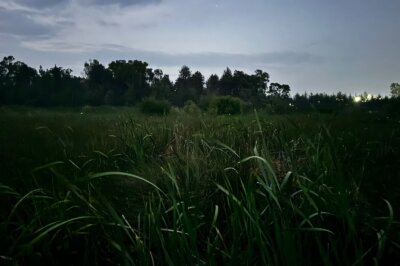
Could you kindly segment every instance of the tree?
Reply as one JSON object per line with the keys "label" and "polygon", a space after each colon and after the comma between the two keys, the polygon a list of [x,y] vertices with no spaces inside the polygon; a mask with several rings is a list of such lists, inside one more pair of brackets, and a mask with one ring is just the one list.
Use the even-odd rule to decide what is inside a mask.
{"label": "tree", "polygon": [[183,66],[182,66],[179,72],[179,75],[175,82],[173,89],[173,92],[171,96],[171,102],[176,105],[181,106],[183,106],[185,101],[186,101],[187,95],[187,90],[189,86],[189,82],[191,75],[191,71],[189,67],[185,65]]}
{"label": "tree", "polygon": [[220,91],[220,95],[224,95],[224,96],[228,95],[232,95],[233,79],[232,71],[228,68],[227,67],[220,79],[219,85]]}
{"label": "tree", "polygon": [[[203,75],[196,74],[195,78],[192,77],[192,73],[189,67],[184,65],[179,72],[179,75],[175,82],[174,88],[174,92],[171,100],[174,104],[179,106],[183,106],[186,101],[191,100],[197,102],[199,97],[198,93],[200,80],[202,77],[204,83]],[[197,86],[197,88],[194,87]]]}
{"label": "tree", "polygon": [[168,99],[173,87],[168,75],[164,75],[161,69],[155,69],[153,73],[153,78],[151,84],[151,96],[152,96],[157,99]]}
{"label": "tree", "polygon": [[32,98],[34,93],[33,88],[33,84],[37,77],[37,71],[33,68],[30,67],[23,62],[17,61],[14,65],[14,70],[13,68],[14,73],[13,80],[14,103],[19,104],[32,104]]}
{"label": "tree", "polygon": [[118,103],[118,97],[121,97],[121,90],[118,90],[118,87],[113,85],[113,79],[112,72],[104,67],[98,60],[94,59],[95,60],[90,60],[84,64],[84,73],[86,78],[85,83],[86,84],[85,91],[85,99],[89,104],[93,105],[110,104],[112,105]]}
{"label": "tree", "polygon": [[390,89],[391,97],[396,98],[400,98],[400,84],[398,83],[393,83],[390,85]]}
{"label": "tree", "polygon": [[123,60],[117,60],[110,63],[108,68],[110,69],[117,84],[117,86],[121,87],[124,92],[124,99],[126,103],[131,104],[139,101],[145,97],[149,96],[151,92],[150,87],[152,76],[152,71],[147,68],[148,63],[136,60],[132,61],[132,60],[127,61]]}
{"label": "tree", "polygon": [[196,71],[190,78],[189,86],[194,90],[195,95],[193,95],[194,97],[195,98],[191,100],[193,100],[197,103],[200,97],[203,93],[204,87],[204,76],[198,71]]}
{"label": "tree", "polygon": [[15,104],[32,104],[34,93],[33,89],[33,85],[37,77],[37,71],[26,64],[20,61],[14,62],[15,58],[12,56],[8,56],[3,59],[0,63],[0,103]]}
{"label": "tree", "polygon": [[290,88],[290,86],[286,84],[272,83],[271,83],[267,92],[270,96],[276,96],[284,98],[289,98]]}
{"label": "tree", "polygon": [[229,90],[230,96],[239,97],[246,100],[250,98],[252,85],[251,82],[251,77],[247,74],[242,71],[235,70],[230,84],[231,86]]}
{"label": "tree", "polygon": [[218,95],[219,89],[219,79],[218,75],[212,73],[206,82],[206,93],[210,95]]}
{"label": "tree", "polygon": [[101,64],[98,60],[94,59],[93,60],[89,60],[89,62],[85,62],[84,67],[84,72],[85,76],[89,81],[94,82],[100,84],[110,80],[112,76],[112,73]]}
{"label": "tree", "polygon": [[43,106],[66,106],[77,105],[81,104],[82,96],[81,83],[81,79],[73,76],[71,69],[64,69],[55,65],[55,67],[45,70],[40,66],[38,81],[36,85],[37,96],[37,100],[36,104]]}
{"label": "tree", "polygon": [[185,81],[189,80],[191,76],[191,71],[189,67],[185,65],[184,64],[179,72],[179,75],[178,80]]}
{"label": "tree", "polygon": [[[257,69],[254,76],[256,80],[256,94],[260,96],[262,95],[265,96],[267,91],[269,79],[270,77],[268,73],[261,70]],[[290,87],[287,85],[286,85],[286,86]]]}
{"label": "tree", "polygon": [[266,99],[266,93],[267,83],[269,80],[269,74],[260,70],[256,70],[254,74],[251,75],[247,74],[242,71],[235,71],[233,77],[231,92],[231,96],[239,97],[246,102],[251,104],[256,107],[258,107],[264,104]]}

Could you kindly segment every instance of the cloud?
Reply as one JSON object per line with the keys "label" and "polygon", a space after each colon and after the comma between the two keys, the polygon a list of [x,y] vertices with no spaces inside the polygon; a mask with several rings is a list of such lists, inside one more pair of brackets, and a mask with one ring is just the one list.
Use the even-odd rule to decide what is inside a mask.
{"label": "cloud", "polygon": [[34,36],[42,38],[52,34],[53,30],[43,25],[33,22],[28,13],[21,11],[11,10],[7,10],[0,8],[0,33],[9,35],[32,38]]}
{"label": "cloud", "polygon": [[171,53],[139,49],[129,47],[122,45],[111,43],[73,42],[67,42],[43,39],[44,40],[26,41],[20,42],[23,47],[38,51],[71,54],[108,54],[110,60],[119,59],[115,57],[122,59],[134,59],[143,60],[153,64],[169,66],[177,66],[187,64],[198,66],[214,67],[235,66],[288,66],[304,64],[321,64],[326,61],[323,56],[316,54],[304,52],[287,51],[263,53],[232,53],[210,52],[180,53]]}
{"label": "cloud", "polygon": [[[71,34],[75,36],[83,34],[86,36],[101,32],[105,28],[117,28],[123,26],[129,27],[132,29],[139,27],[144,28],[149,27],[153,24],[148,17],[150,11],[158,7],[146,5],[160,2],[160,0],[119,0],[115,1],[107,0],[46,0],[0,0],[0,34],[19,37],[23,40],[32,41],[32,42],[44,39],[54,43],[59,42],[69,42],[65,38]],[[122,15],[128,23],[124,25],[120,21]],[[128,19],[129,15],[134,15],[136,19],[129,21]],[[138,5],[141,4],[140,8],[131,5]],[[142,12],[148,9],[149,12]],[[78,32],[81,30],[85,32]]]}
{"label": "cloud", "polygon": [[35,8],[43,8],[55,6],[62,3],[68,2],[68,0],[14,0],[10,2],[15,2],[15,3],[20,5],[27,6]]}
{"label": "cloud", "polygon": [[[262,48],[256,49],[242,49],[250,42],[239,36],[229,31],[221,30],[219,35],[213,35],[207,27],[202,27],[198,23],[194,31],[191,23],[192,16],[183,12],[186,19],[175,21],[176,6],[164,1],[159,5],[146,5],[150,3],[160,3],[160,0],[60,0],[56,1],[44,0],[6,0],[0,4],[0,33],[6,33],[16,35],[21,37],[18,43],[19,48],[27,53],[39,53],[43,56],[47,55],[52,58],[65,58],[61,61],[73,58],[77,62],[82,62],[87,59],[94,58],[104,61],[109,61],[119,59],[136,59],[146,61],[153,65],[175,67],[187,64],[194,67],[213,68],[223,68],[227,66],[234,68],[263,68],[295,66],[307,64],[317,65],[325,62],[325,58],[317,54],[301,51],[294,51],[289,48],[285,51],[275,52],[263,52]],[[125,8],[121,5],[130,5]],[[277,49],[264,49],[268,51]]]}
{"label": "cloud", "polygon": [[[124,6],[139,5],[156,4],[161,2],[161,0],[80,0],[79,3],[91,5],[115,5]],[[72,0],[12,0],[9,2],[13,2],[16,4],[29,7],[38,9],[45,8],[50,8],[62,4],[68,4]]]}
{"label": "cloud", "polygon": [[83,6],[77,2],[71,2],[71,4],[63,8],[59,8],[38,10],[23,10],[12,7],[7,9],[0,4],[0,33],[21,36],[20,46],[31,50],[64,52],[71,53],[89,52],[95,50],[103,44],[107,45],[110,44],[130,46],[132,43],[137,47],[146,47],[149,42],[145,36],[153,38],[159,36],[159,34],[153,34],[151,29],[155,28],[168,18],[167,14],[169,11],[163,5],[148,5],[121,7],[117,5],[109,6]]}
{"label": "cloud", "polygon": [[294,65],[311,63],[312,64],[319,64],[324,62],[324,58],[321,56],[307,53],[289,52],[256,53],[252,54],[230,53],[224,53],[208,52],[198,53],[176,54],[157,52],[142,51],[138,50],[130,52],[138,57],[142,57],[157,64],[164,65],[178,65],[189,64],[198,66],[209,67],[236,66],[257,66],[280,65]]}
{"label": "cloud", "polygon": [[325,58],[319,55],[301,52],[282,52],[260,53],[249,54],[237,53],[221,53],[213,52],[191,53],[168,53],[157,51],[151,51],[126,47],[121,45],[111,44],[77,43],[51,42],[43,40],[32,42],[23,42],[22,45],[33,50],[44,52],[50,52],[62,54],[81,54],[102,55],[100,59],[104,59],[104,55],[106,55],[106,60],[125,59],[136,59],[146,61],[152,64],[167,66],[180,66],[186,64],[205,67],[248,66],[288,66],[304,64],[321,64],[325,62]]}
{"label": "cloud", "polygon": [[117,4],[121,6],[139,5],[148,4],[156,4],[161,2],[161,0],[90,0],[88,1],[90,4],[97,5],[104,5]]}

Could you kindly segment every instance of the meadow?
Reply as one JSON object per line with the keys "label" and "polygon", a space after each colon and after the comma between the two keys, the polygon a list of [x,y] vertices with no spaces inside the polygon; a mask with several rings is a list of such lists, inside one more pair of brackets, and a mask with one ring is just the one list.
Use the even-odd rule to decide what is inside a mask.
{"label": "meadow", "polygon": [[118,107],[40,109],[23,107],[1,107],[0,112],[0,264],[5,265],[108,265],[373,265],[393,265],[400,262],[400,115],[379,112],[297,113],[285,115],[272,115],[261,111],[240,115],[189,114],[176,108],[167,116],[146,116],[134,108]]}

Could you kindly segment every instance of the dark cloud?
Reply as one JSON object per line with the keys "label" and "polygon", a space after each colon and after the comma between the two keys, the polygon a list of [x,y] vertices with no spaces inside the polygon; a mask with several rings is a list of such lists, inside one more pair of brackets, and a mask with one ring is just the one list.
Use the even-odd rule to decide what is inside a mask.
{"label": "dark cloud", "polygon": [[325,57],[315,54],[300,52],[282,52],[260,53],[249,54],[231,53],[206,52],[200,53],[168,53],[157,51],[152,51],[130,48],[125,46],[114,44],[75,43],[47,41],[40,41],[40,45],[35,47],[34,43],[27,43],[26,47],[30,49],[43,52],[46,51],[66,56],[79,58],[84,54],[89,57],[107,61],[119,59],[133,59],[142,60],[154,65],[167,66],[179,66],[187,64],[202,67],[224,67],[228,66],[235,67],[244,67],[248,66],[253,67],[286,66],[292,66],[308,64],[316,65],[317,64],[322,64],[326,61]]}
{"label": "dark cloud", "polygon": [[18,4],[35,8],[41,8],[52,7],[58,5],[62,3],[68,2],[68,0],[14,0],[14,2]]}
{"label": "dark cloud", "polygon": [[117,22],[113,22],[107,21],[103,19],[100,19],[97,21],[100,26],[105,27],[116,27],[121,26],[121,24]]}
{"label": "dark cloud", "polygon": [[80,54],[107,55],[107,58],[99,58],[107,60],[123,59],[135,59],[147,61],[152,64],[168,66],[176,66],[188,64],[205,67],[245,66],[269,66],[273,65],[290,66],[304,64],[321,64],[326,61],[325,57],[317,54],[290,51],[284,52],[256,53],[251,54],[237,53],[204,52],[194,53],[169,53],[158,51],[152,51],[132,48],[116,44],[76,43],[48,40],[44,40],[37,43],[33,42],[25,42],[26,46],[33,50],[44,51],[51,51],[61,53],[59,54],[67,53],[71,55],[76,54]]}
{"label": "dark cloud", "polygon": [[211,67],[232,66],[260,65],[258,66],[267,65],[290,65],[305,64],[309,63],[314,64],[319,64],[324,62],[326,60],[321,56],[307,53],[287,52],[268,53],[250,54],[217,53],[212,52],[200,53],[176,54],[171,54],[159,52],[153,52],[134,50],[131,53],[131,55],[147,60],[152,63],[163,65],[181,65],[190,63],[191,64],[199,66]]}
{"label": "dark cloud", "polygon": [[[69,53],[73,54],[82,53],[88,54],[94,51],[94,55],[99,54],[110,55],[109,59],[114,60],[119,58],[128,59],[134,59],[143,60],[153,64],[168,66],[177,66],[187,64],[198,66],[209,67],[242,66],[265,66],[278,65],[289,66],[303,64],[320,64],[325,62],[325,58],[319,55],[301,52],[283,52],[261,53],[248,54],[234,53],[202,52],[204,53],[168,53],[157,51],[149,51],[136,49],[114,44],[75,43],[57,42],[52,41],[50,42],[44,41],[38,50],[55,51],[61,53]],[[35,50],[35,46],[29,46]]]}
{"label": "dark cloud", "polygon": [[[116,4],[122,6],[138,5],[141,4],[141,5],[148,4],[156,4],[161,2],[161,0],[83,0],[80,2],[84,4],[97,5],[109,5]],[[42,8],[50,8],[58,5],[63,4],[70,2],[70,0],[14,0],[15,3],[26,6],[39,9]]]}
{"label": "dark cloud", "polygon": [[123,6],[135,5],[144,4],[156,4],[161,2],[161,0],[89,0],[88,2],[92,4],[104,5],[117,4]]}
{"label": "dark cloud", "polygon": [[26,37],[45,37],[51,35],[53,32],[53,30],[47,27],[38,24],[33,22],[28,16],[25,12],[17,11],[6,10],[0,8],[0,33],[10,35]]}
{"label": "dark cloud", "polygon": [[259,58],[260,62],[265,62],[288,64],[297,64],[308,63],[319,64],[325,62],[325,58],[319,55],[309,53],[299,52],[278,52],[274,53],[269,53],[257,55],[255,56]]}

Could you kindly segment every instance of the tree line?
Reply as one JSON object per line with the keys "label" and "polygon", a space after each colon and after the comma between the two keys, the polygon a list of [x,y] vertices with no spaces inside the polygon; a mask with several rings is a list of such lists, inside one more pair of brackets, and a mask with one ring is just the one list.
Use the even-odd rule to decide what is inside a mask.
{"label": "tree line", "polygon": [[[256,70],[252,75],[238,70],[232,71],[227,67],[221,77],[213,73],[206,81],[202,73],[198,71],[193,73],[188,66],[184,66],[180,69],[178,78],[174,82],[160,69],[153,69],[145,62],[137,60],[115,60],[105,66],[97,60],[90,60],[84,64],[83,77],[74,76],[71,69],[67,69],[57,66],[47,69],[41,67],[37,70],[20,61],[16,61],[13,56],[6,56],[0,63],[0,105],[27,105],[48,107],[52,106],[113,105],[134,105],[149,97],[161,100],[168,100],[171,104],[181,107],[189,101],[198,104],[204,97],[227,96],[239,97],[248,107],[265,108],[270,108],[276,111],[305,110],[316,108],[322,111],[340,109],[353,104],[353,97],[340,93],[331,95],[323,94],[306,94],[290,97],[290,85],[270,82],[270,74],[261,70]],[[374,98],[375,101],[369,100],[369,104],[378,107],[391,100],[387,98]],[[391,91],[397,91],[395,82]]]}
{"label": "tree line", "polygon": [[[238,71],[232,72],[228,67],[220,78],[216,75],[211,75],[207,81],[199,71],[193,73],[188,66],[183,66],[176,81],[172,82],[168,75],[164,74],[162,70],[149,68],[148,63],[136,60],[119,60],[113,61],[106,67],[97,60],[91,60],[84,64],[84,77],[79,77],[72,75],[72,70],[56,66],[45,70],[41,67],[37,70],[20,61],[16,61],[14,57],[8,55],[0,63],[0,104],[7,104],[45,106],[57,106],[104,105],[133,105],[148,97],[153,97],[157,99],[166,99],[176,106],[183,106],[185,102],[190,101],[198,103],[201,97],[206,95],[223,96],[228,95],[238,97],[247,102],[259,106],[266,97],[269,78],[269,74],[260,70],[251,75]],[[286,96],[290,90],[288,85],[273,83],[270,87],[273,93],[279,93],[279,89]]]}

